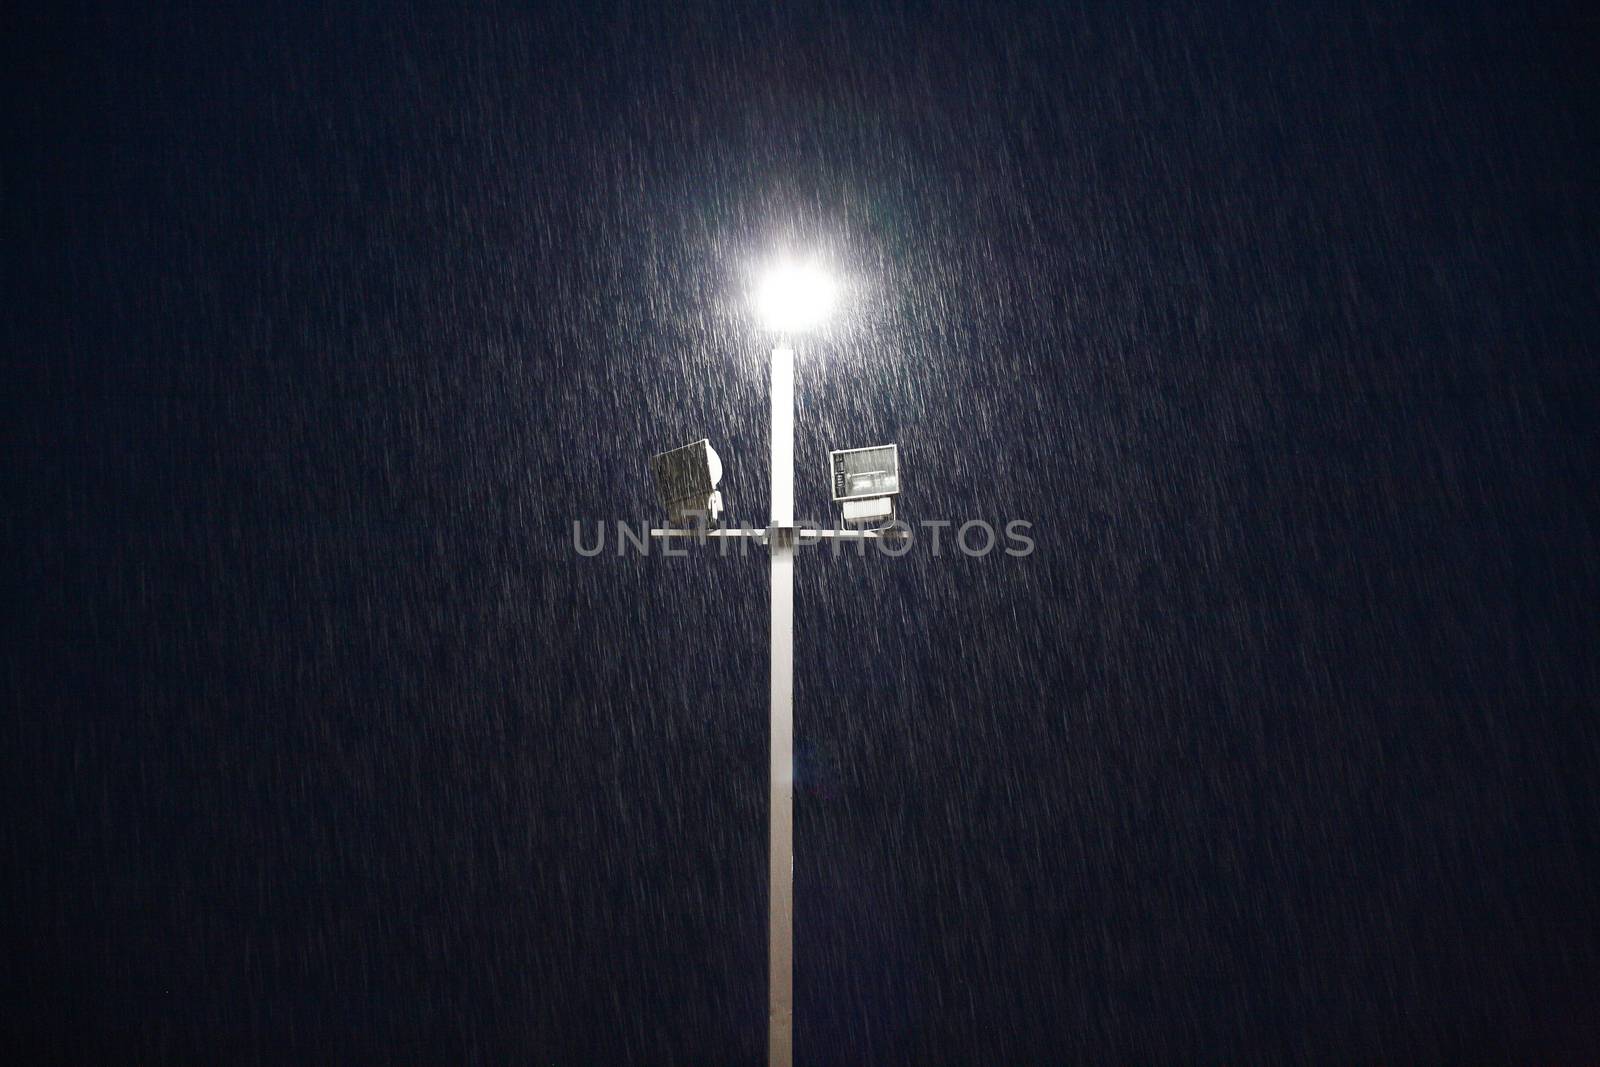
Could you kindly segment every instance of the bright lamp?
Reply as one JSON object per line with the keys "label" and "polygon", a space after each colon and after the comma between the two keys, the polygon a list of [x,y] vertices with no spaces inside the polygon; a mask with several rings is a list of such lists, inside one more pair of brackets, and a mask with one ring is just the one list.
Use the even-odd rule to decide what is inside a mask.
{"label": "bright lamp", "polygon": [[812,265],[785,263],[771,270],[762,281],[755,294],[756,309],[764,325],[769,329],[782,333],[800,332],[816,327],[826,320],[835,302],[836,288],[834,281],[822,270]]}

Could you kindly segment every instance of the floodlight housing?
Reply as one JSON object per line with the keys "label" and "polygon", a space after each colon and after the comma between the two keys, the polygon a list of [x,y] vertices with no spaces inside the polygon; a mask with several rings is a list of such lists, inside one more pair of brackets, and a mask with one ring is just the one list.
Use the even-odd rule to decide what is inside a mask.
{"label": "floodlight housing", "polygon": [[876,521],[894,516],[894,498],[900,493],[900,476],[897,444],[830,451],[829,456],[833,500],[842,505],[843,517],[847,522]]}
{"label": "floodlight housing", "polygon": [[821,325],[831,312],[837,295],[836,283],[826,272],[811,264],[784,263],[772,269],[762,280],[755,294],[756,311],[767,328],[783,334],[803,332]]}
{"label": "floodlight housing", "polygon": [[694,443],[653,456],[649,462],[656,486],[658,500],[667,513],[669,524],[682,525],[691,517],[698,516],[714,519],[722,513],[722,498],[716,487],[722,478],[723,466],[719,456],[706,438]]}

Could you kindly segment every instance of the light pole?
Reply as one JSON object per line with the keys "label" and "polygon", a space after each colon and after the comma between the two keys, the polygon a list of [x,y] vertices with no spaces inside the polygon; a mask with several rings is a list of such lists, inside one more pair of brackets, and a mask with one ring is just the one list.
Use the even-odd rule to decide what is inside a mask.
{"label": "light pole", "polygon": [[[834,282],[823,272],[812,266],[785,264],[768,273],[754,297],[763,325],[778,337],[770,356],[770,520],[766,530],[661,528],[650,531],[653,538],[751,538],[769,550],[770,594],[770,687],[768,1009],[768,1063],[773,1067],[791,1067],[793,1023],[793,637],[794,557],[797,546],[829,540],[864,540],[896,535],[893,531],[796,528],[794,487],[795,353],[787,339],[820,325],[831,311],[835,296]],[[707,500],[720,475],[720,461],[714,478],[704,473],[710,469],[697,451],[687,459],[695,473],[683,481],[668,474],[667,482],[677,487],[661,489],[664,498]],[[691,445],[656,460],[698,448]]]}
{"label": "light pole", "polygon": [[770,357],[770,481],[771,513],[769,538],[770,602],[769,932],[768,941],[769,1066],[788,1067],[792,1064],[793,1002],[793,669],[795,353],[781,339],[784,333],[799,333],[824,321],[834,302],[833,281],[813,268],[786,266],[773,270],[757,293],[757,308],[766,326],[781,336]]}

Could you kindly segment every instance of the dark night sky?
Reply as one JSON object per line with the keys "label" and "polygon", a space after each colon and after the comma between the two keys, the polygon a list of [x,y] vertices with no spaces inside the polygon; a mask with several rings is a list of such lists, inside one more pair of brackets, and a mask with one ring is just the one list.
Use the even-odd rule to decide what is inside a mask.
{"label": "dark night sky", "polygon": [[1033,556],[802,557],[797,588],[797,1063],[1594,1062],[1600,1059],[1600,800],[1600,579],[1595,516],[1600,22],[1575,5],[1204,6],[1196,9],[800,4],[415,12],[184,11],[74,4],[8,11],[3,214],[5,640],[0,1045],[63,1061],[759,1064],[765,1049],[766,578],[763,559],[576,557],[570,523],[653,516],[645,456],[705,435],[725,454],[732,512],[759,521],[766,496],[765,344],[744,303],[751,270],[782,246],[818,252],[849,282],[845,310],[800,356],[799,510],[826,518],[825,450],[895,440],[905,456],[907,517],[1033,521]]}

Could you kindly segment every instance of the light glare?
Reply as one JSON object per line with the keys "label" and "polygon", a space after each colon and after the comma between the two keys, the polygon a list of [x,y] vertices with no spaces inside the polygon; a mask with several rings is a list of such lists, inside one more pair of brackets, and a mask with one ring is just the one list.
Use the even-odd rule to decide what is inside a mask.
{"label": "light glare", "polygon": [[813,265],[783,264],[770,271],[757,290],[755,302],[758,314],[766,328],[785,333],[800,332],[818,326],[827,318],[836,300],[836,285],[827,274]]}

